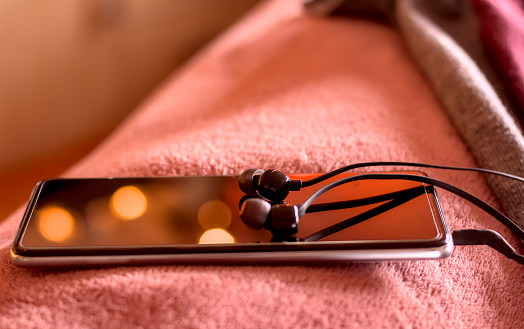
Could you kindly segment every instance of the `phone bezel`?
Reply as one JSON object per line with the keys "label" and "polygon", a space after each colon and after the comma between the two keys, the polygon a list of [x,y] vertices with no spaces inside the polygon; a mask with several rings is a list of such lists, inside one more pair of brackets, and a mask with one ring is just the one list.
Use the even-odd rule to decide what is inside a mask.
{"label": "phone bezel", "polygon": [[[34,189],[11,248],[11,256],[13,264],[24,267],[115,265],[143,265],[177,263],[278,263],[322,261],[351,261],[358,262],[438,259],[448,257],[453,251],[452,237],[446,222],[435,188],[426,188],[425,196],[432,196],[428,201],[433,213],[439,220],[436,226],[438,233],[434,238],[417,240],[347,241],[286,242],[272,243],[246,243],[230,245],[191,245],[187,246],[177,245],[152,246],[144,245],[133,247],[26,247],[21,244],[26,228],[45,180],[37,184]],[[122,178],[104,178],[107,179],[133,179],[131,176]]]}

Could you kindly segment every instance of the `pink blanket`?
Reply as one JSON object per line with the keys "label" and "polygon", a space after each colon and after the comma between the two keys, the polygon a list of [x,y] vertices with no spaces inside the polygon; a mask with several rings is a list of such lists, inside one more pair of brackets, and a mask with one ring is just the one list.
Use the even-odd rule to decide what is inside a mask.
{"label": "pink blanket", "polygon": [[[365,161],[412,161],[475,167],[475,162],[425,80],[410,57],[400,37],[393,29],[367,21],[343,19],[322,20],[305,16],[296,1],[275,0],[264,4],[229,31],[178,72],[128,119],[103,145],[64,175],[69,177],[222,174],[239,173],[249,167],[275,167],[287,172],[312,172],[327,171],[346,164]],[[22,208],[0,225],[0,328],[111,328],[115,327],[246,328],[385,328],[465,328],[517,328],[523,325],[524,268],[486,247],[458,247],[451,257],[440,261],[292,266],[158,266],[58,271],[27,270],[14,267],[9,260],[10,245],[22,214]],[[514,235],[469,203],[441,191],[440,196],[450,228],[490,228],[501,232],[513,245],[517,245]],[[433,176],[457,185],[497,206],[495,198],[481,175],[454,172],[427,171]]]}

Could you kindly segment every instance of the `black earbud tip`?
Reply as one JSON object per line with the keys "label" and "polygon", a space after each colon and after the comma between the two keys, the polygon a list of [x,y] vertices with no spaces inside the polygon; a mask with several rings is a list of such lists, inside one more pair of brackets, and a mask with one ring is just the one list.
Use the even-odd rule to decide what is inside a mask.
{"label": "black earbud tip", "polygon": [[264,172],[263,170],[254,168],[246,170],[239,176],[238,181],[239,188],[246,194],[252,196],[258,196],[259,194],[255,188],[255,184],[258,184],[258,179]]}
{"label": "black earbud tip", "polygon": [[296,205],[283,204],[280,204],[272,206],[271,211],[271,217],[270,215],[271,222],[270,227],[272,232],[279,235],[284,236],[290,236],[298,232],[299,217],[298,208]]}
{"label": "black earbud tip", "polygon": [[268,169],[262,173],[259,179],[258,186],[258,193],[263,197],[275,203],[279,203],[285,199],[289,193],[288,185],[291,180],[287,175],[275,169]]}
{"label": "black earbud tip", "polygon": [[265,200],[260,198],[251,198],[244,201],[240,209],[240,216],[243,222],[248,226],[254,229],[260,229],[264,228],[267,220],[271,212],[271,204]]}

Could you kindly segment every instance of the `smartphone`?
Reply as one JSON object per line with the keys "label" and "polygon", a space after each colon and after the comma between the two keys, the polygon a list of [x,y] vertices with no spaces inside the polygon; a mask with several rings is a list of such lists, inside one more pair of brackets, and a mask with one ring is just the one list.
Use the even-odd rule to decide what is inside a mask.
{"label": "smartphone", "polygon": [[[239,217],[239,202],[245,194],[238,188],[237,176],[176,176],[169,177],[95,178],[50,179],[38,183],[32,194],[11,249],[12,263],[22,267],[48,267],[141,265],[182,263],[189,264],[223,264],[260,263],[285,264],[297,262],[379,261],[437,259],[449,256],[454,247],[436,192],[431,185],[401,180],[369,180],[352,182],[338,187],[322,195],[314,204],[319,205],[339,205],[326,210],[318,209],[300,218],[297,241],[272,241],[271,231],[248,228]],[[417,196],[387,211],[313,241],[305,239],[328,227],[333,227],[385,203],[385,201],[359,206],[346,206],[348,201],[366,199],[408,189],[419,190]],[[292,204],[302,203],[319,188],[320,184],[290,193],[285,202]],[[296,174],[289,177],[304,180],[319,174]],[[356,174],[344,174],[326,181],[323,185]],[[418,172],[402,172],[411,174],[424,175]]]}

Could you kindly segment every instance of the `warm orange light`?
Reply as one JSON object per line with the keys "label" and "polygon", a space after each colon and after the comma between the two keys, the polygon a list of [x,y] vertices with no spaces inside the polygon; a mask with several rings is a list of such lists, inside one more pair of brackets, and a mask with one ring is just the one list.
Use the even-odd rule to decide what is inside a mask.
{"label": "warm orange light", "polygon": [[234,243],[234,237],[225,230],[223,229],[210,229],[212,230],[207,230],[201,237],[199,241],[200,244],[213,244]]}
{"label": "warm orange light", "polygon": [[43,237],[48,240],[58,242],[64,240],[71,235],[73,230],[74,222],[73,216],[65,209],[61,207],[56,206],[52,207],[45,208],[39,211],[39,230]]}
{"label": "warm orange light", "polygon": [[216,199],[205,202],[199,209],[198,214],[198,220],[202,228],[208,230],[214,228],[228,228],[231,222],[231,211],[229,207],[221,200]]}
{"label": "warm orange light", "polygon": [[140,189],[134,186],[124,186],[115,191],[111,198],[110,202],[110,206],[114,214],[121,219],[126,220],[130,220],[135,219],[143,215],[147,209],[147,199]]}

